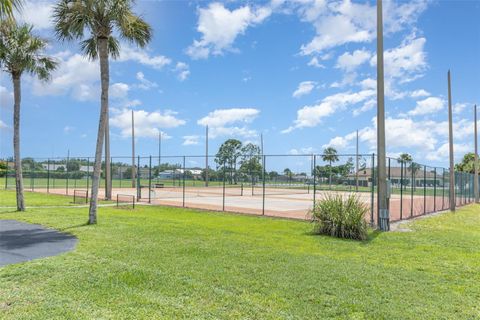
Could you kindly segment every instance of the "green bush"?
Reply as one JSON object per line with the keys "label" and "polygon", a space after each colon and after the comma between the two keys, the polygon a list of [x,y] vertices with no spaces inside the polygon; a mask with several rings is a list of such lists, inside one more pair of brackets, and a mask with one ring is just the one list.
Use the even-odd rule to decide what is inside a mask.
{"label": "green bush", "polygon": [[314,230],[315,234],[323,234],[341,238],[360,240],[367,240],[367,224],[365,218],[369,209],[358,197],[352,194],[347,196],[337,195],[326,195],[325,198],[317,202],[312,212],[312,221],[315,225]]}

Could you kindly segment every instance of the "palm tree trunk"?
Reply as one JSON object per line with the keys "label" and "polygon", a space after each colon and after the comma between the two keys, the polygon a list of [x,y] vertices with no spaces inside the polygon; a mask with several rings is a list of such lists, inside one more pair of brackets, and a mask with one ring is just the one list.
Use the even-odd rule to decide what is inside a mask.
{"label": "palm tree trunk", "polygon": [[108,116],[108,99],[109,77],[109,64],[108,59],[107,38],[99,38],[98,43],[101,78],[101,107],[99,123],[95,156],[94,169],[92,180],[92,184],[91,199],[89,211],[89,224],[95,224],[97,221],[97,205],[98,193],[101,169],[102,152],[106,126],[106,120]]}
{"label": "palm tree trunk", "polygon": [[110,149],[109,120],[109,111],[107,107],[107,114],[105,118],[105,197],[107,200],[111,200],[112,195],[111,166]]}
{"label": "palm tree trunk", "polygon": [[20,75],[12,75],[14,91],[14,136],[13,138],[14,148],[15,178],[16,182],[16,193],[17,211],[25,211],[25,207],[23,189],[23,182],[22,165],[20,153],[20,114],[21,92],[21,88]]}

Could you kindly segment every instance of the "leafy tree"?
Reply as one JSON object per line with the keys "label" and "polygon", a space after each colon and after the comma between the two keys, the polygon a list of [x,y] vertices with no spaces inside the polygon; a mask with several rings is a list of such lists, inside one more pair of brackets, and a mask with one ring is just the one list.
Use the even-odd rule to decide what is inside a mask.
{"label": "leafy tree", "polygon": [[6,162],[2,161],[0,161],[0,177],[4,177],[7,173],[8,169],[8,166]]}
{"label": "leafy tree", "polygon": [[15,10],[20,11],[23,5],[23,1],[21,0],[0,0],[0,19],[13,20],[14,18],[13,13]]}
{"label": "leafy tree", "polygon": [[74,160],[69,160],[66,165],[68,173],[69,172],[75,172],[80,170],[80,163],[78,161]]}
{"label": "leafy tree", "polygon": [[234,180],[234,176],[236,173],[236,166],[237,158],[239,158],[241,154],[242,144],[239,140],[235,139],[228,139],[221,145],[216,155],[215,160],[218,169],[225,170],[229,170],[229,178],[231,184]]}
{"label": "leafy tree", "polygon": [[339,160],[336,149],[332,147],[329,147],[325,149],[324,148],[323,155],[321,156],[323,161],[328,161],[329,163],[330,170],[329,181],[329,185],[331,189],[331,171],[332,163],[339,161]]}
{"label": "leafy tree", "polygon": [[[466,154],[465,154],[461,162],[455,165],[455,170],[457,171],[470,173],[474,174],[475,172],[475,154],[473,153],[468,153]],[[478,165],[480,166],[480,161],[479,159]]]}
{"label": "leafy tree", "polygon": [[[132,11],[133,0],[60,0],[55,6],[53,16],[56,34],[60,40],[79,40],[84,54],[93,60],[99,59],[101,78],[101,109],[98,129],[91,197],[89,213],[89,224],[95,224],[97,219],[97,202],[103,144],[105,138],[107,167],[108,171],[110,158],[108,138],[109,126],[108,121],[109,57],[116,58],[120,55],[120,45],[116,35],[141,47],[145,47],[151,39],[152,33],[151,27],[141,18]],[[107,199],[111,194],[110,179],[107,179]]]}
{"label": "leafy tree", "polygon": [[21,86],[21,78],[23,74],[28,73],[40,79],[45,81],[49,79],[52,71],[56,68],[57,62],[43,53],[47,46],[47,42],[43,39],[32,34],[32,26],[25,24],[19,26],[13,22],[2,21],[0,29],[0,66],[2,70],[10,75],[13,82],[14,96],[14,112],[13,117],[14,131],[13,135],[14,149],[16,191],[17,211],[24,211],[25,207],[23,191],[23,177],[20,150],[20,130]]}
{"label": "leafy tree", "polygon": [[284,175],[288,178],[290,183],[291,183],[293,177],[293,173],[289,168],[285,168],[283,171]]}
{"label": "leafy tree", "polygon": [[241,148],[240,172],[245,175],[252,177],[260,177],[262,174],[263,167],[261,163],[261,151],[260,147],[251,143],[249,143]]}

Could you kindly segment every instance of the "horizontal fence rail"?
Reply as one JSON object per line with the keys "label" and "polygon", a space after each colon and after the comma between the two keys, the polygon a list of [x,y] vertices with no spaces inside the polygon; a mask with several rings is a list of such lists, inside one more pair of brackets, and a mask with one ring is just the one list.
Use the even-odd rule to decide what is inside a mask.
{"label": "horizontal fence rail", "polygon": [[[375,154],[348,154],[326,155],[319,154],[299,155],[263,155],[253,152],[252,154],[173,156],[137,156],[132,163],[132,157],[111,157],[111,174],[112,194],[119,204],[125,199],[154,204],[285,217],[289,218],[308,219],[315,203],[328,196],[355,194],[369,210],[365,219],[375,226],[377,219],[377,158]],[[389,201],[390,221],[394,222],[448,209],[450,205],[450,191],[449,170],[441,167],[434,167],[387,157],[387,174],[390,186]],[[94,157],[25,158],[22,161],[24,185],[26,190],[67,195],[72,195],[75,202],[87,202],[93,173]],[[464,172],[455,172],[454,200],[457,207],[474,202],[475,197],[473,187],[475,175]],[[15,172],[12,160],[0,160],[0,175],[5,189],[15,189]],[[105,165],[103,161],[99,197],[105,197]]]}

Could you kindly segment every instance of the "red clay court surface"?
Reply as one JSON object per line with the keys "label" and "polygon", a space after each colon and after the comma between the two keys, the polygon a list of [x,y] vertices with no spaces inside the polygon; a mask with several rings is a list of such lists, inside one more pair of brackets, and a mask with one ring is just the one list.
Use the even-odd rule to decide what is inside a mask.
{"label": "red clay court surface", "polygon": [[[241,213],[248,214],[297,219],[310,219],[309,211],[313,208],[313,191],[304,189],[272,188],[266,187],[264,197],[262,187],[255,187],[253,191],[250,187],[241,188],[237,187],[225,187],[225,198],[223,187],[213,187],[185,187],[185,193],[182,187],[169,187],[152,189],[150,196],[147,188],[142,188],[141,197],[138,202],[146,204],[159,205]],[[396,221],[415,217],[434,212],[449,209],[448,197],[415,195],[404,195],[402,201],[399,194],[394,194],[390,200],[390,221]],[[358,192],[357,195],[360,199],[370,209],[365,219],[370,222],[372,213],[371,209],[373,206],[373,222],[376,223],[376,193],[373,197],[370,192]],[[124,195],[137,196],[137,190],[133,188],[113,188],[112,193],[112,200],[116,199],[118,195]],[[338,194],[347,195],[352,193],[340,191],[323,191],[316,191],[315,200],[320,200],[327,195]],[[53,194],[67,195],[67,190],[63,188],[54,189],[50,188],[49,192]],[[104,189],[99,189],[99,198],[104,198]],[[36,192],[46,193],[48,189],[35,189]],[[68,195],[73,196],[74,190],[70,189]],[[460,201],[456,203],[461,206]]]}

